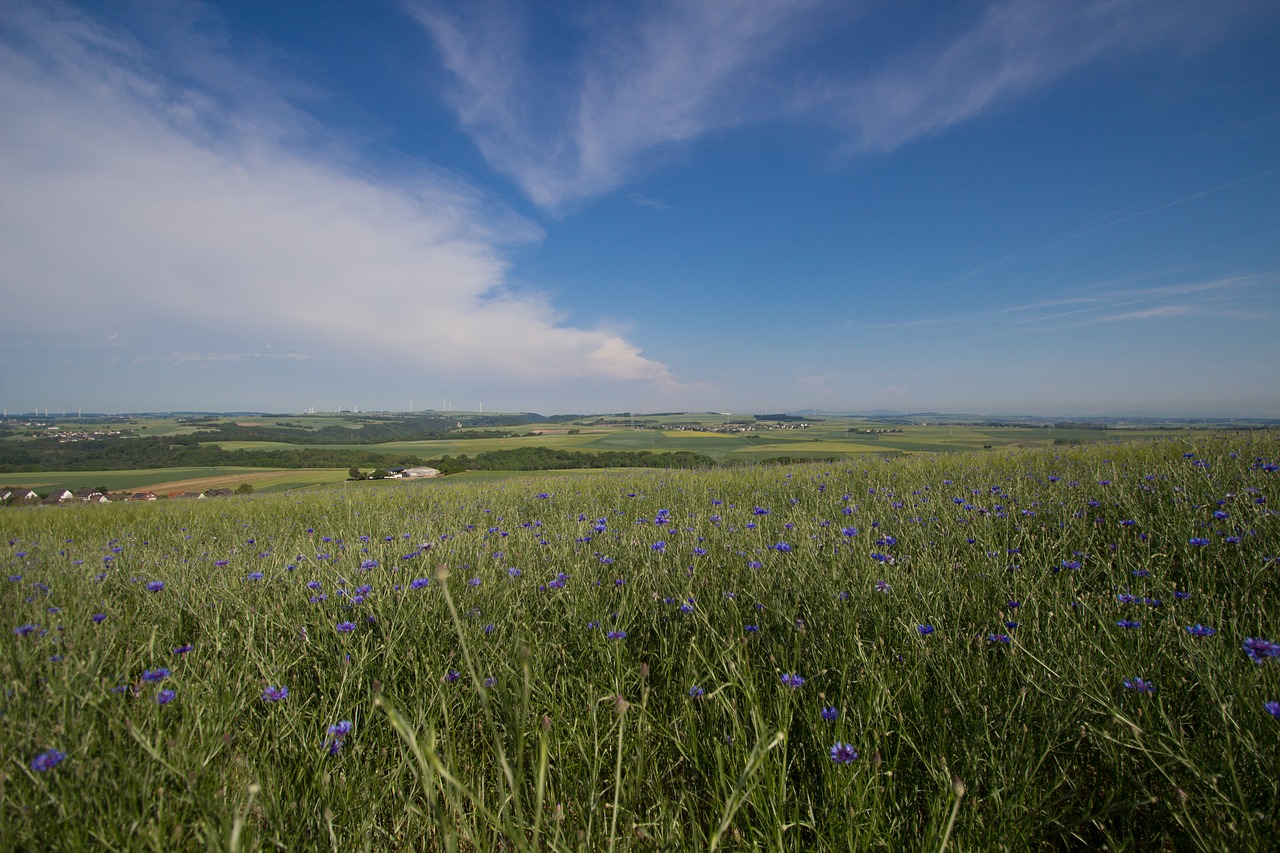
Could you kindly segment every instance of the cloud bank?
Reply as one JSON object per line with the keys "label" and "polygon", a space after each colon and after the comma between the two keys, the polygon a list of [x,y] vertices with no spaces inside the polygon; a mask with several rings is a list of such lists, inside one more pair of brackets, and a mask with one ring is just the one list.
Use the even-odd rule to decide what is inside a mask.
{"label": "cloud bank", "polygon": [[[538,239],[542,232],[455,176],[422,168],[390,182],[363,166],[358,149],[320,133],[286,87],[276,86],[211,38],[178,29],[181,43],[153,46],[61,4],[5,3],[0,35],[0,275],[5,305],[0,336],[9,339],[32,335],[105,340],[110,333],[154,342],[157,357],[202,351],[258,352],[266,339],[295,356],[334,349],[376,368],[545,383],[586,379],[674,385],[669,370],[613,331],[569,326],[546,296],[509,287],[503,246]],[[175,74],[171,56],[193,57]],[[170,362],[203,361],[176,355]]]}

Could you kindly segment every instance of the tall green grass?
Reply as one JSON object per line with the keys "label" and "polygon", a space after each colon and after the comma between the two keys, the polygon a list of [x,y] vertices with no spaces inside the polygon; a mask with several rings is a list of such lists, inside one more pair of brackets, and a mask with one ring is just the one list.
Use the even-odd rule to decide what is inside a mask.
{"label": "tall green grass", "polygon": [[[698,472],[628,471],[588,478],[547,476],[158,505],[38,508],[0,513],[6,545],[0,603],[11,624],[0,657],[0,847],[7,849],[825,849],[1268,848],[1280,834],[1280,724],[1264,705],[1280,698],[1280,659],[1249,660],[1244,640],[1280,636],[1277,443],[1267,434],[1167,442]],[[851,744],[859,758],[843,765],[829,756],[836,742]],[[48,749],[66,754],[51,770],[31,766]],[[329,726],[352,723],[335,753]],[[268,703],[263,689],[283,686],[289,697]],[[1124,687],[1137,677],[1155,686],[1154,694]],[[1199,623],[1216,631],[1201,638],[1184,630]],[[141,675],[170,669],[158,684]]]}

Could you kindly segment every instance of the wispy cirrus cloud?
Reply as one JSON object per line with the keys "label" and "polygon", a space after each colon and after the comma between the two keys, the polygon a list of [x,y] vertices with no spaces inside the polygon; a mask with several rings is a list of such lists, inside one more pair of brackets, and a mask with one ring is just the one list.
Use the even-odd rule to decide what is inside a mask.
{"label": "wispy cirrus cloud", "polygon": [[827,4],[813,0],[777,0],[767,3],[659,3],[630,6],[590,7],[582,14],[563,22],[574,51],[568,55],[534,57],[527,8],[516,4],[467,4],[449,12],[436,4],[412,3],[408,8],[430,36],[457,82],[450,95],[462,124],[494,167],[512,177],[536,205],[555,210],[612,190],[676,149],[716,130],[774,114],[787,96],[772,90],[763,73],[780,54],[809,38],[821,20],[814,16]]}
{"label": "wispy cirrus cloud", "polygon": [[1191,317],[1206,319],[1214,318],[1267,323],[1273,315],[1265,306],[1274,300],[1280,277],[1271,274],[1234,276],[1135,288],[1131,279],[1082,285],[1073,296],[1005,305],[994,304],[982,310],[890,322],[856,324],[857,328],[868,330],[900,330],[936,327],[969,328],[976,335],[988,336],[994,333],[1031,332],[1038,333],[1096,325],[1153,321]]}
{"label": "wispy cirrus cloud", "polygon": [[411,0],[407,8],[430,36],[455,81],[448,94],[464,127],[494,167],[513,178],[534,203],[554,211],[608,192],[639,176],[667,156],[717,131],[764,120],[826,125],[836,130],[846,152],[885,152],[1011,103],[1083,67],[1156,50],[1190,53],[1254,18],[1271,14],[1263,4],[1092,0],[995,0],[976,7],[976,14],[952,9],[896,52],[885,52],[873,35],[898,4],[877,2],[846,4],[807,0],[731,3],[665,3],[601,7],[562,20],[566,37],[556,40],[556,54],[534,55],[536,41],[526,7],[516,4],[466,4],[453,9]]}
{"label": "wispy cirrus cloud", "polygon": [[[0,246],[5,336],[33,332],[56,339],[97,339],[114,330],[182,363],[266,361],[261,341],[275,340],[292,353],[317,346],[379,370],[546,383],[580,380],[632,381],[666,388],[676,384],[668,369],[613,330],[570,326],[546,295],[509,286],[504,246],[539,239],[542,231],[458,177],[426,166],[385,179],[363,165],[359,148],[318,129],[293,83],[281,85],[199,27],[173,27],[156,40],[104,24],[79,9],[57,3],[9,2],[0,29]],[[206,12],[199,4],[166,6],[197,19]]]}

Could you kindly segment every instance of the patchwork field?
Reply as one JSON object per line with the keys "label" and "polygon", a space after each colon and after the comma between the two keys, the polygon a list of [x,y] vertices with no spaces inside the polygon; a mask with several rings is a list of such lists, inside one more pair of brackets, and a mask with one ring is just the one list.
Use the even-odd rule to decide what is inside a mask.
{"label": "patchwork field", "polygon": [[1271,849],[1280,829],[1280,443],[1266,433],[1073,447],[1002,449],[736,469],[473,476],[189,502],[9,509],[0,514],[0,607],[12,623],[0,655],[4,724],[0,729],[0,849],[449,849],[1092,850]]}
{"label": "patchwork field", "polygon": [[172,491],[201,491],[214,488],[235,488],[243,483],[249,483],[258,491],[282,491],[344,481],[347,476],[347,469],[189,468],[165,468],[122,471],[88,471],[0,474],[3,484],[33,489],[43,493],[56,489],[68,489],[105,487],[109,491],[130,491],[149,490],[162,495]]}

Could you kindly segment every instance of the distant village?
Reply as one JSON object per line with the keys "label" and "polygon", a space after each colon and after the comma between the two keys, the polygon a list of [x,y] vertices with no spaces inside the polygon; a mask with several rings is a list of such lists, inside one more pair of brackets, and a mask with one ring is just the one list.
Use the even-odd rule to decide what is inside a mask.
{"label": "distant village", "polygon": [[179,492],[158,493],[151,491],[136,491],[110,492],[86,487],[74,490],[56,489],[43,496],[32,489],[23,487],[0,487],[0,505],[11,506],[52,505],[70,503],[107,503],[131,501],[154,501],[162,499],[178,499],[199,500],[230,496],[236,492],[229,488],[216,488],[198,492]]}

